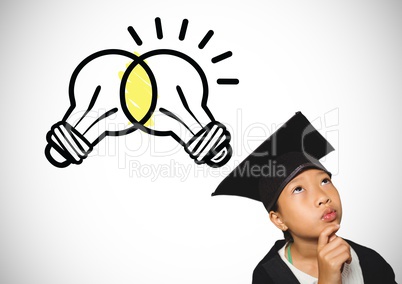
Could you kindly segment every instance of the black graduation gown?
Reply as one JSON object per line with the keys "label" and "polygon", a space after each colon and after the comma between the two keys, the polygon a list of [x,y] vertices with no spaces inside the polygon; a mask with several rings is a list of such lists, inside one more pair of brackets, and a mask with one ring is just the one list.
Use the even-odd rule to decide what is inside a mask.
{"label": "black graduation gown", "polygon": [[[264,258],[259,263],[254,270],[253,275],[252,284],[284,284],[282,283],[291,284],[295,284],[299,283],[297,279],[289,268],[279,256],[278,252],[285,244],[285,240],[278,240],[275,244]],[[357,244],[351,241],[346,240],[356,253],[358,256],[363,275],[364,283],[367,284],[395,284],[395,275],[391,267],[378,253],[371,249]]]}

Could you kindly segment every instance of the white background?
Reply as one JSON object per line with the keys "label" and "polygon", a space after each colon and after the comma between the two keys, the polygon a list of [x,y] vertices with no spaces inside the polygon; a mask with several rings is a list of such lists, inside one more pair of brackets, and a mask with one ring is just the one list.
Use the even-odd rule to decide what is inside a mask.
{"label": "white background", "polygon": [[[254,201],[239,197],[210,196],[222,179],[273,131],[297,111],[301,111],[311,120],[321,123],[321,131],[337,149],[324,163],[334,174],[334,182],[341,194],[345,214],[339,235],[377,250],[394,268],[397,281],[402,281],[402,268],[400,262],[401,198],[400,163],[401,155],[400,98],[402,87],[402,3],[398,1],[201,1],[197,3],[188,1],[27,1],[13,0],[0,3],[1,54],[0,115],[1,130],[0,215],[0,284],[169,283],[251,283],[251,271],[281,234],[269,221],[262,205]],[[128,136],[104,139],[82,165],[60,169],[53,167],[44,157],[45,137],[51,126],[62,118],[69,105],[68,85],[71,74],[80,61],[92,53],[106,48],[117,48],[134,51],[138,48],[126,29],[131,24],[144,40],[142,52],[164,46],[183,50],[202,65],[210,83],[209,107],[216,119],[226,124],[232,133],[233,159],[221,169],[197,166],[171,138],[155,138],[137,131]],[[183,18],[190,20],[186,40],[181,42],[176,39]],[[218,77],[240,78],[238,86],[218,86],[215,82]],[[203,51],[196,45],[210,28],[216,33]],[[228,50],[233,51],[233,57],[215,65],[209,59]],[[154,17],[161,17],[164,33],[163,40],[156,39]],[[167,172],[171,165],[175,168],[187,168],[191,172],[184,177],[174,170]],[[165,168],[154,176],[148,170]],[[163,154],[169,149],[174,149],[171,154]]]}

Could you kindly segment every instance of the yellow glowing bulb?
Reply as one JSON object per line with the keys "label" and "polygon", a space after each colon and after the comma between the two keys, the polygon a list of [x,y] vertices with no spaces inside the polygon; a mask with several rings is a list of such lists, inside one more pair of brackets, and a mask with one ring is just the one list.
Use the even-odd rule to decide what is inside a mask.
{"label": "yellow glowing bulb", "polygon": [[[125,100],[126,101],[128,110],[133,117],[138,121],[142,120],[148,112],[151,106],[152,100],[152,90],[151,81],[148,74],[139,63],[131,72],[128,77],[126,85]],[[149,127],[154,125],[153,115],[151,116],[147,122],[143,125]],[[124,71],[120,71],[119,74],[120,80],[124,76]],[[138,52],[133,54],[139,56]],[[131,63],[130,61],[126,67],[128,67]]]}

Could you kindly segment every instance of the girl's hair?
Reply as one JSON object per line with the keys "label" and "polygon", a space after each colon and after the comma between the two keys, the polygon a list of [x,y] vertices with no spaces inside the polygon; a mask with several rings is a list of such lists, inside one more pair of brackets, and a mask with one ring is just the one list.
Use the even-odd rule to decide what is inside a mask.
{"label": "girl's hair", "polygon": [[[286,242],[293,242],[293,238],[288,230],[284,231],[283,230],[284,237]],[[271,210],[277,212],[278,210],[278,205],[276,201],[274,205],[273,205]]]}

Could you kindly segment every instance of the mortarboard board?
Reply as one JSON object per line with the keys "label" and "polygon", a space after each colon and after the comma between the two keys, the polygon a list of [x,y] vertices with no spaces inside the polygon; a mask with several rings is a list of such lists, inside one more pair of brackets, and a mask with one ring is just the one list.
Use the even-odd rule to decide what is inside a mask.
{"label": "mortarboard board", "polygon": [[327,140],[319,133],[301,112],[298,112],[266,140],[243,161],[221,182],[215,191],[211,196],[222,195],[233,195],[251,198],[258,201],[262,201],[267,210],[270,211],[287,183],[304,170],[314,168],[321,169],[329,173],[318,160],[334,150]]}

